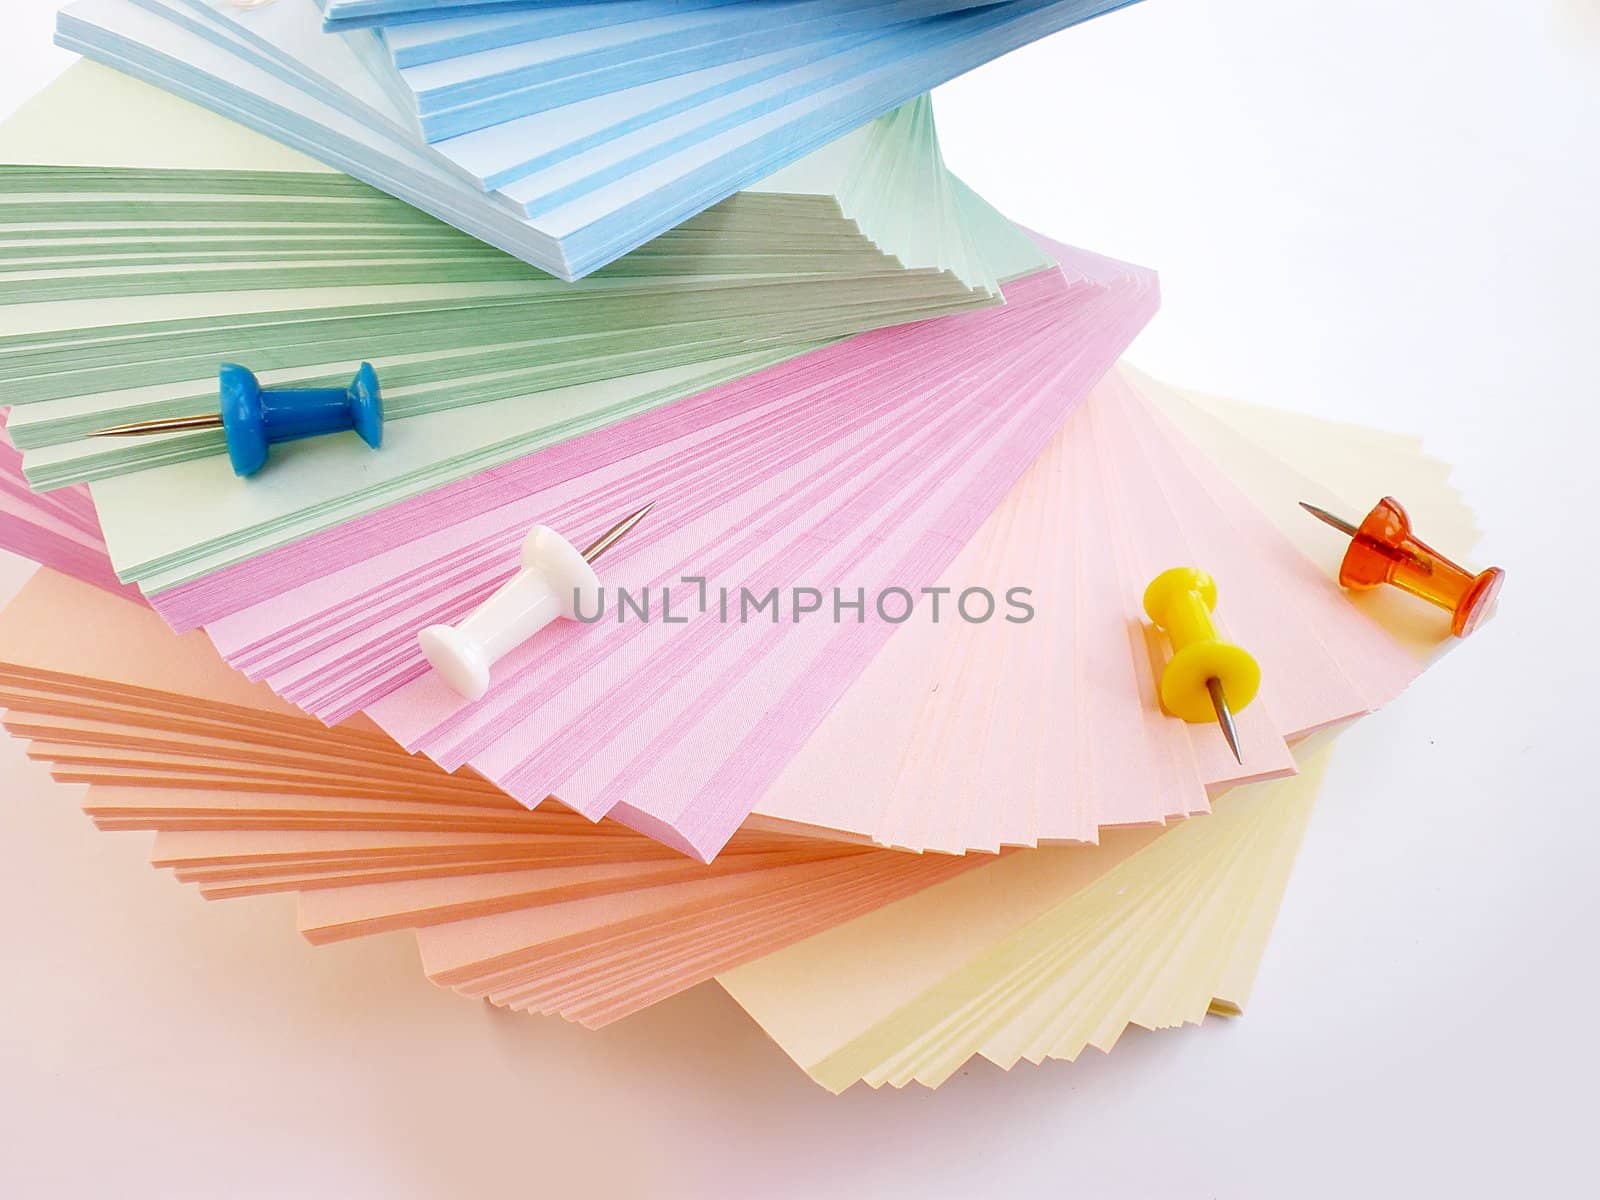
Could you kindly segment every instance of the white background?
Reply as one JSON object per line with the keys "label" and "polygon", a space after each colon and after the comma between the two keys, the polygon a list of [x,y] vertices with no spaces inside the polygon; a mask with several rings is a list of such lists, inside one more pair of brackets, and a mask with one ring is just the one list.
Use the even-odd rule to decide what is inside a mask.
{"label": "white background", "polygon": [[[0,746],[0,1194],[11,1196],[613,1196],[1224,1197],[1593,1194],[1600,787],[1593,763],[1600,583],[1596,463],[1600,299],[1600,0],[1151,0],[1012,56],[940,91],[937,110],[950,164],[1009,215],[1055,236],[1160,269],[1166,307],[1129,357],[1173,383],[1426,435],[1431,451],[1460,465],[1458,479],[1489,532],[1474,559],[1509,569],[1499,617],[1389,709],[1343,737],[1245,1020],[1127,1039],[1109,1056],[1004,1073],[980,1062],[941,1090],[824,1095],[711,986],[601,1033],[491,1011],[427,985],[405,937],[315,951],[298,940],[279,901],[210,906],[144,865],[138,837],[98,835],[11,740]],[[67,61],[48,49],[49,0],[8,0],[0,20],[0,112],[8,111]],[[13,591],[26,569],[0,563],[0,593]]]}

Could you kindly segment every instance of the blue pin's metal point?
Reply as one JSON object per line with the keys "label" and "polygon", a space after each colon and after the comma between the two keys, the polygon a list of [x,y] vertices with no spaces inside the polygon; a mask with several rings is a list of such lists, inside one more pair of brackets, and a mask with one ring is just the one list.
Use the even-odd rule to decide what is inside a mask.
{"label": "blue pin's metal point", "polygon": [[223,427],[233,471],[240,476],[251,476],[265,464],[271,444],[353,429],[371,448],[381,446],[383,413],[377,373],[369,363],[363,363],[349,387],[341,389],[263,389],[250,369],[234,364],[224,364],[219,371],[220,414],[151,420],[99,430],[89,436],[132,436],[204,428]]}

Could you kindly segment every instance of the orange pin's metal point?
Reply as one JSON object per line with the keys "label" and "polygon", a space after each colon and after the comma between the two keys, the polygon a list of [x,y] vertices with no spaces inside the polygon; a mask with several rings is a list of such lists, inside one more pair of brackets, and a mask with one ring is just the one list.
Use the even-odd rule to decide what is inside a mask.
{"label": "orange pin's metal point", "polygon": [[1348,589],[1365,590],[1389,583],[1452,613],[1451,633],[1463,637],[1470,633],[1489,612],[1503,582],[1505,571],[1493,567],[1475,575],[1443,556],[1413,536],[1408,517],[1398,502],[1385,496],[1357,527],[1309,503],[1301,502],[1301,508],[1352,538],[1340,567],[1339,583]]}
{"label": "orange pin's metal point", "polygon": [[1260,668],[1251,655],[1240,647],[1220,639],[1212,616],[1217,600],[1216,583],[1207,573],[1191,567],[1178,567],[1164,572],[1153,580],[1144,593],[1143,608],[1152,622],[1166,632],[1174,651],[1163,671],[1159,682],[1160,701],[1167,712],[1193,724],[1216,719],[1235,758],[1242,764],[1234,715],[1254,700],[1260,685]]}

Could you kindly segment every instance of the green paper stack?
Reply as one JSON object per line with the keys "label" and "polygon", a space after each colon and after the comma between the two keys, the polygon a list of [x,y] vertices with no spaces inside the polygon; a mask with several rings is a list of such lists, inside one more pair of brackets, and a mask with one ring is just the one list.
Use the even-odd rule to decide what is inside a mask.
{"label": "green paper stack", "polygon": [[[37,489],[88,481],[120,481],[104,510],[150,515],[145,498],[181,495],[188,513],[212,511],[211,495],[229,481],[218,430],[128,439],[90,439],[92,431],[123,422],[211,411],[220,361],[244,362],[269,386],[341,385],[361,359],[379,368],[390,426],[384,455],[326,488],[306,489],[176,544],[159,543],[120,565],[130,577],[205,570],[868,329],[999,303],[999,281],[1048,264],[1038,251],[943,168],[926,98],[911,103],[721,204],[583,282],[562,283],[384,195],[197,107],[87,62],[77,66],[0,129],[0,188],[0,312],[0,400],[15,407],[8,427]],[[285,461],[355,455],[335,439],[285,448]]]}

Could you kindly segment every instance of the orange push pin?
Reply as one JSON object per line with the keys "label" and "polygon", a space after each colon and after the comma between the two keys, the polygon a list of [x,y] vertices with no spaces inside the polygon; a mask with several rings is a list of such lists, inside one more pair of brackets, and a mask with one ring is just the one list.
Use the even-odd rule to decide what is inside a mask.
{"label": "orange push pin", "polygon": [[1190,566],[1167,570],[1152,581],[1143,597],[1143,608],[1153,623],[1167,633],[1174,652],[1163,671],[1158,687],[1162,704],[1169,713],[1193,724],[1216,719],[1236,760],[1243,764],[1231,704],[1241,711],[1254,699],[1260,684],[1260,668],[1249,652],[1219,638],[1212,616],[1217,600],[1216,584],[1208,574]]}
{"label": "orange push pin", "polygon": [[1414,537],[1406,513],[1397,501],[1386,496],[1374,507],[1358,528],[1311,504],[1301,502],[1301,508],[1353,539],[1340,566],[1339,583],[1348,589],[1365,590],[1389,583],[1452,613],[1451,633],[1463,637],[1470,633],[1488,613],[1506,575],[1501,568],[1490,568],[1475,576]]}

